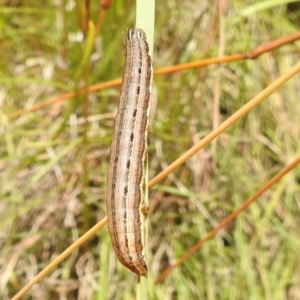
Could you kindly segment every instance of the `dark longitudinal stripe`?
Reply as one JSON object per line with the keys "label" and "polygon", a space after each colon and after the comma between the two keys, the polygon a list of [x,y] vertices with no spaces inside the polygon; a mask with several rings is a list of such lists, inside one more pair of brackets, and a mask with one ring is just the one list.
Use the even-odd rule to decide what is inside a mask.
{"label": "dark longitudinal stripe", "polygon": [[126,60],[119,106],[115,122],[114,137],[111,148],[111,153],[108,180],[107,205],[109,230],[112,240],[113,247],[120,262],[136,274],[147,274],[147,267],[144,258],[144,253],[142,231],[141,227],[144,219],[144,215],[141,210],[144,204],[143,190],[144,182],[144,164],[146,155],[150,93],[152,77],[152,70],[151,59],[148,53],[148,46],[146,40],[145,33],[140,29],[129,30],[125,38],[125,52]]}

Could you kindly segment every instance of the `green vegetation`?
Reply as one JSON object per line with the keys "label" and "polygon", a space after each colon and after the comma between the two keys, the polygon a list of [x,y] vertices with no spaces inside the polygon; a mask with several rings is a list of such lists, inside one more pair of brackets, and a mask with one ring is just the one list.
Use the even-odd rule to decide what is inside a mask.
{"label": "green vegetation", "polygon": [[[127,29],[134,26],[135,14],[134,1],[115,0],[108,10],[99,33],[96,25],[99,13],[99,2],[91,1],[90,17],[95,24],[87,24],[81,1],[7,1],[0,8],[0,170],[0,299],[9,299],[37,273],[105,215],[106,176],[114,115],[118,102],[119,88],[111,88],[76,97],[14,118],[8,117],[13,113],[59,95],[122,76],[124,63],[123,36]],[[300,84],[298,75],[162,182],[149,191],[151,213],[149,217],[149,299],[271,299],[300,299],[300,167],[295,169],[255,202],[229,226],[168,276],[164,282],[154,285],[154,281],[163,270],[178,259],[281,169],[300,154],[300,103],[299,98]],[[215,125],[225,120],[254,96],[299,61],[300,40],[254,59],[211,66],[154,77],[153,101],[156,107],[150,129],[149,152],[149,180],[211,131]],[[296,1],[229,1],[224,10],[217,5],[223,1],[167,1],[157,1],[154,43],[154,69],[209,58],[245,53],[262,44],[296,32],[300,23],[300,10],[288,10],[287,3]],[[134,299],[136,278],[116,260],[106,228],[104,228],[30,291],[23,299]]]}

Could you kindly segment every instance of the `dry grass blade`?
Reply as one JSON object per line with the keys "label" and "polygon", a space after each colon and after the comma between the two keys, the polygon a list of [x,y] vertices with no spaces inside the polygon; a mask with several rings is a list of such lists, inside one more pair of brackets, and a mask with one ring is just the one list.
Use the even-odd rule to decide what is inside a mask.
{"label": "dry grass blade", "polygon": [[204,238],[200,241],[175,263],[169,267],[157,278],[155,282],[158,283],[164,280],[168,275],[174,269],[183,263],[192,255],[204,245],[207,241],[213,237],[222,229],[229,224],[232,220],[236,218],[236,216],[245,210],[249,205],[257,200],[263,193],[269,189],[276,183],[285,175],[295,168],[300,162],[300,156],[299,156],[277,174],[252,196],[248,199],[237,209],[224,220],[213,230]]}
{"label": "dry grass blade", "polygon": [[72,253],[72,252],[78,248],[85,242],[94,236],[96,232],[104,226],[107,222],[107,217],[105,217],[74,243],[68,248],[63,252],[54,260],[38,274],[19,291],[12,299],[12,300],[16,300],[20,299],[29,291],[32,286],[42,279],[48,274],[59,264]]}
{"label": "dry grass blade", "polygon": [[107,82],[94,85],[87,88],[84,88],[79,90],[75,92],[71,92],[57,96],[40,103],[38,103],[29,108],[20,110],[16,112],[9,115],[9,119],[14,119],[18,117],[27,113],[35,111],[57,103],[62,102],[80,95],[84,95],[95,91],[111,87],[113,87],[117,86],[121,84],[121,79],[116,79]]}
{"label": "dry grass blade", "polygon": [[[245,54],[238,54],[230,56],[223,57],[213,58],[187,63],[172,66],[159,69],[154,71],[154,76],[169,74],[190,69],[198,68],[210,65],[234,62],[241,60],[248,59],[246,58],[253,59],[267,52],[273,51],[278,48],[290,43],[294,42],[300,38],[300,32],[296,33],[265,44],[259,46],[251,50]],[[80,89],[75,92],[71,92],[57,96],[40,103],[38,103],[29,108],[20,110],[9,115],[9,119],[14,119],[18,117],[27,113],[35,111],[57,103],[65,101],[80,95],[83,95],[97,91],[107,88],[121,85],[121,79],[116,79],[110,81],[90,86],[91,87]]]}
{"label": "dry grass blade", "polygon": [[281,76],[241,108],[214,130],[203,139],[175,161],[159,174],[155,177],[149,182],[149,189],[155,185],[159,182],[166,177],[177,168],[184,163],[197,152],[201,149],[207,144],[223,132],[230,126],[240,119],[254,108],[263,101],[270,95],[287,81],[298,73],[300,72],[300,63],[298,63],[290,70],[286,73]]}

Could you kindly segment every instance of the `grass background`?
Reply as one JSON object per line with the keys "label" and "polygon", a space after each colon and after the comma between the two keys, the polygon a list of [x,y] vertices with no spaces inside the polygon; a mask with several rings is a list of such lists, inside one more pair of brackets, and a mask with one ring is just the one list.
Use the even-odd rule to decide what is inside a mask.
{"label": "grass background", "polygon": [[[9,115],[23,108],[75,89],[121,77],[124,65],[123,36],[127,29],[134,26],[135,1],[114,1],[107,13],[101,30],[95,37],[87,65],[82,65],[87,46],[78,2],[64,0],[44,2],[8,0],[3,2],[0,11],[0,101],[1,105],[0,144],[0,299],[9,299],[42,268],[105,215],[106,178],[114,115],[118,102],[119,88],[111,88],[78,97],[11,119]],[[149,242],[149,299],[300,299],[300,228],[300,171],[298,167],[264,195],[228,227],[158,285],[154,286],[153,281],[166,267],[182,255],[299,153],[300,82],[297,76],[190,160],[150,192],[151,208]],[[149,179],[154,176],[212,130],[214,124],[223,121],[271,82],[299,61],[299,41],[256,59],[207,67],[154,77],[154,116],[151,122],[149,146]],[[247,52],[259,45],[297,31],[300,23],[300,12],[296,6],[286,6],[290,1],[250,1],[232,0],[220,8],[222,1],[167,1],[157,1],[154,52],[154,68],[213,57]],[[134,299],[135,277],[116,260],[106,227],[32,289],[24,299]],[[99,12],[99,2],[91,1],[90,17],[96,23]],[[66,119],[68,111],[73,113]]]}

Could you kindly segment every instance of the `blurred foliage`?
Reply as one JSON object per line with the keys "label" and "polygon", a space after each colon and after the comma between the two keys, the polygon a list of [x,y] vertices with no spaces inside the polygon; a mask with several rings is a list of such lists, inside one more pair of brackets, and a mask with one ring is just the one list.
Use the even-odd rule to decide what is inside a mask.
{"label": "blurred foliage", "polygon": [[[41,269],[105,215],[106,177],[114,114],[118,102],[119,88],[110,88],[75,98],[11,119],[10,114],[63,93],[120,77],[124,66],[123,37],[126,30],[134,25],[135,1],[115,0],[107,11],[101,29],[93,39],[91,53],[87,47],[88,25],[82,2],[62,1],[3,0],[0,10],[0,123],[0,242],[0,299],[9,299]],[[264,195],[227,228],[157,286],[152,284],[160,272],[182,255],[299,153],[300,82],[298,75],[248,115],[228,130],[150,192],[151,205],[149,251],[149,294],[152,299],[300,299],[299,218],[300,196],[300,171],[298,167]],[[299,61],[299,41],[252,60],[222,64],[155,77],[153,99],[156,107],[151,124],[149,146],[150,179],[212,130],[214,124],[222,122],[260,91]],[[262,44],[298,31],[300,12],[294,1],[182,1],[157,1],[154,52],[154,68],[213,57],[245,53]],[[105,228],[31,290],[24,299],[133,299],[136,277],[117,262]],[[89,13],[95,26],[99,17],[100,3],[91,1]],[[87,64],[82,64],[86,54]]]}

